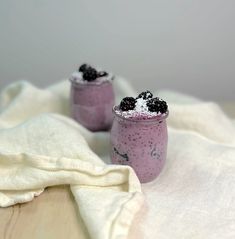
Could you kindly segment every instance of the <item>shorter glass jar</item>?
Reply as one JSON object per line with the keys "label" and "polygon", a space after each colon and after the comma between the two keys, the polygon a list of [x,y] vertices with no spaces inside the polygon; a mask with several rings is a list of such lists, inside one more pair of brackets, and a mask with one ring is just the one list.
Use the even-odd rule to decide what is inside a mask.
{"label": "shorter glass jar", "polygon": [[163,115],[148,119],[141,119],[125,118],[119,115],[115,112],[115,108],[113,108],[114,119],[111,131],[111,159],[112,163],[117,164],[129,165],[133,168],[137,175],[141,183],[149,182],[156,178],[160,173],[165,163],[167,152],[167,147],[168,137],[166,119],[168,115],[168,112]]}
{"label": "shorter glass jar", "polygon": [[113,119],[112,112],[112,108],[114,104],[114,99],[115,101],[113,86],[111,81],[95,81],[84,83],[77,82],[71,79],[71,92],[70,96],[71,108],[72,117],[81,124],[88,129],[92,131],[102,131],[109,130],[111,127]]}

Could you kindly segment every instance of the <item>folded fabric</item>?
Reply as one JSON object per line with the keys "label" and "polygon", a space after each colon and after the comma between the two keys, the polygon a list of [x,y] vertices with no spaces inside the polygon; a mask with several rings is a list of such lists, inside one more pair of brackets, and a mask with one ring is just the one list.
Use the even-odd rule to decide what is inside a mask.
{"label": "folded fabric", "polygon": [[[157,93],[169,102],[170,114],[168,119],[169,131],[169,141],[167,161],[163,171],[157,179],[150,183],[141,185],[145,196],[145,203],[138,215],[137,213],[143,202],[143,197],[138,179],[132,169],[128,167],[109,165],[109,133],[92,133],[69,118],[69,85],[68,80],[45,89],[39,89],[26,82],[17,82],[7,87],[0,96],[0,206],[8,206],[17,203],[29,201],[42,193],[45,187],[60,184],[70,184],[81,215],[89,232],[91,238],[136,238],[144,238],[148,239],[157,238],[235,238],[235,125],[215,103],[203,102],[192,97],[166,91]],[[125,80],[118,78],[115,82],[117,101],[124,96],[137,94]]]}
{"label": "folded fabric", "polygon": [[[40,90],[26,82],[18,82],[6,88],[1,94],[0,133],[0,206],[4,207],[19,203],[30,201],[36,196],[40,195],[45,187],[62,184],[69,184],[79,208],[79,211],[86,225],[91,238],[109,239],[112,238],[126,238],[133,218],[136,213],[142,204],[143,198],[139,181],[134,172],[130,167],[125,166],[107,165],[91,150],[81,133],[86,137],[88,142],[96,144],[96,141],[91,133],[67,117],[49,112],[54,112],[66,115],[69,109],[68,102],[68,97],[64,101],[63,96],[56,93],[56,88],[49,90]],[[67,86],[65,92],[68,96],[69,91]]]}

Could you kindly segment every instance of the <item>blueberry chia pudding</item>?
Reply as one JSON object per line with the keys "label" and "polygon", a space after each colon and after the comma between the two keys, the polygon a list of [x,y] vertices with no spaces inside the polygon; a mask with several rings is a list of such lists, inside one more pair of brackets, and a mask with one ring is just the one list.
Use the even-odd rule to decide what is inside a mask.
{"label": "blueberry chia pudding", "polygon": [[71,108],[72,117],[81,124],[88,129],[92,131],[102,131],[109,130],[112,124],[113,117],[112,114],[112,108],[115,100],[113,86],[112,82],[114,78],[112,74],[97,68],[95,68],[87,64],[82,64],[75,73],[74,72],[70,78],[71,84],[71,92],[70,96]]}
{"label": "blueberry chia pudding", "polygon": [[112,163],[117,164],[129,165],[134,169],[141,183],[149,182],[156,178],[160,173],[165,163],[167,151],[167,141],[168,137],[167,130],[166,119],[168,115],[168,106],[165,101],[157,97],[153,97],[153,94],[149,91],[144,91],[135,98],[131,97],[126,97],[122,99],[119,105],[113,108],[114,119],[111,131],[111,157]]}

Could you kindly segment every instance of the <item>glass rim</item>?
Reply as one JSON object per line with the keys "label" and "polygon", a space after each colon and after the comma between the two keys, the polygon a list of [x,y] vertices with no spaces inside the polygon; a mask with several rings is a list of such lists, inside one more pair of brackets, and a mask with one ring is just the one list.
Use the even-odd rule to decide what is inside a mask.
{"label": "glass rim", "polygon": [[120,119],[125,120],[131,122],[149,123],[151,123],[158,122],[167,118],[169,114],[169,111],[167,110],[168,111],[164,114],[160,114],[159,116],[151,117],[153,118],[141,119],[125,118],[124,116],[117,114],[115,110],[117,106],[113,106],[112,111],[114,115]]}
{"label": "glass rim", "polygon": [[80,87],[91,86],[97,86],[102,85],[108,83],[112,83],[112,81],[114,77],[113,76],[112,80],[95,81],[91,81],[84,83],[77,82],[75,79],[71,78],[69,78],[69,80],[72,84],[72,85]]}

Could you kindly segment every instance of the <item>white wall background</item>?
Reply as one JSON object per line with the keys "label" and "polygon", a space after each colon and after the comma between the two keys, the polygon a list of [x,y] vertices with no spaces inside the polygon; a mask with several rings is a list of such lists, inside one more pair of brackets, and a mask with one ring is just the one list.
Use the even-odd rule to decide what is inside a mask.
{"label": "white wall background", "polygon": [[174,89],[198,96],[211,100],[235,100],[235,0],[120,0],[116,1],[106,0],[93,1],[89,0],[0,0],[0,88],[17,79],[27,79],[39,86],[44,86],[69,76],[81,62],[90,62],[118,74],[128,77],[138,89],[167,88]]}

